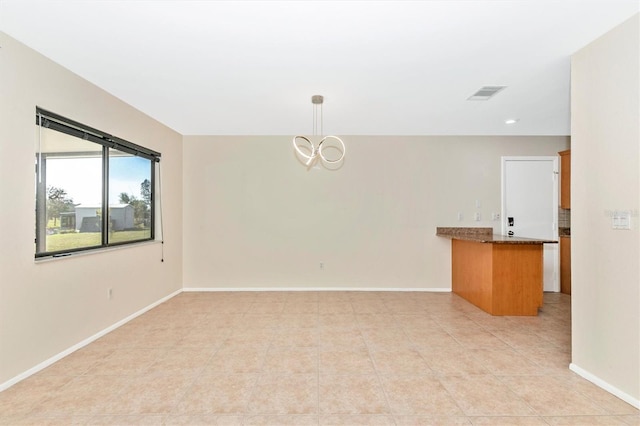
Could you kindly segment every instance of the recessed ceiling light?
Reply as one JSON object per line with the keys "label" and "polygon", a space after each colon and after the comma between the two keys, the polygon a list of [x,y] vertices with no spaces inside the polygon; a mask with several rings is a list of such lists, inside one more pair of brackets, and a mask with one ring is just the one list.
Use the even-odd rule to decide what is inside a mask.
{"label": "recessed ceiling light", "polygon": [[505,124],[510,125],[517,123],[520,120],[518,119],[507,119],[506,121],[505,119]]}

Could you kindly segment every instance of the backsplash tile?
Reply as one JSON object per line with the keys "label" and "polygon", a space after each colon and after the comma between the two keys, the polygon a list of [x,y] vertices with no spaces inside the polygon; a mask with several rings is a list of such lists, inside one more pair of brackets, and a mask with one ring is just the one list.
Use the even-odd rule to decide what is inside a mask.
{"label": "backsplash tile", "polygon": [[561,228],[570,228],[571,226],[571,211],[572,210],[568,209],[559,208],[558,211],[558,227]]}

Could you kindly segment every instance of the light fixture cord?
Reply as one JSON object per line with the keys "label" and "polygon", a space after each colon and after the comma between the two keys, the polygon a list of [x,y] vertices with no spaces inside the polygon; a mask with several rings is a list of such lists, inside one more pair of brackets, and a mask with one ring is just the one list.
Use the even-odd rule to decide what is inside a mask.
{"label": "light fixture cord", "polygon": [[161,262],[164,262],[164,222],[163,207],[162,200],[163,202],[162,183],[162,173],[161,168],[162,168],[161,164],[161,160],[158,164],[158,178],[159,200],[160,225],[161,239]]}
{"label": "light fixture cord", "polygon": [[[313,106],[313,136],[318,136],[318,127],[320,132],[319,135],[322,136],[323,134],[323,105],[321,102],[320,104],[314,103]],[[319,121],[318,119],[319,116]]]}
{"label": "light fixture cord", "polygon": [[316,136],[317,132],[317,104],[313,104],[312,106],[313,116],[313,136]]}

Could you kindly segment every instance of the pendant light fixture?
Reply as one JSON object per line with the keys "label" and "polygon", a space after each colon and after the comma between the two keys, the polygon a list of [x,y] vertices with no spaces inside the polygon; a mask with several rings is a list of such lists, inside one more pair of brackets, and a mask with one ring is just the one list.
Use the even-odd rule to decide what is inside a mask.
{"label": "pendant light fixture", "polygon": [[[304,136],[300,135],[294,136],[293,141],[293,146],[296,152],[305,162],[306,167],[310,169],[319,157],[322,162],[329,164],[334,164],[343,160],[346,152],[345,144],[339,137],[330,135],[323,137],[323,116],[322,107],[324,98],[320,95],[314,95],[311,99],[313,107],[313,137],[317,136],[319,126],[321,140],[316,147],[312,140]],[[330,144],[330,147],[340,152],[339,158],[333,160],[326,157],[322,150]]]}

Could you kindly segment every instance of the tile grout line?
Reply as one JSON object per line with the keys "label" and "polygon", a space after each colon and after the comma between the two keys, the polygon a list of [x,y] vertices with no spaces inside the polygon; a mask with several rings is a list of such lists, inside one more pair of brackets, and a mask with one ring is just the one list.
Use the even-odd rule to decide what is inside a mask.
{"label": "tile grout line", "polygon": [[360,324],[357,324],[361,334],[363,334],[363,338],[365,345],[367,348],[367,354],[373,366],[378,383],[382,391],[387,408],[388,414],[393,420],[394,424],[397,424],[393,411],[392,413],[391,405],[389,402],[389,398],[386,390],[384,385],[381,380],[379,372],[369,344],[362,331]]}

